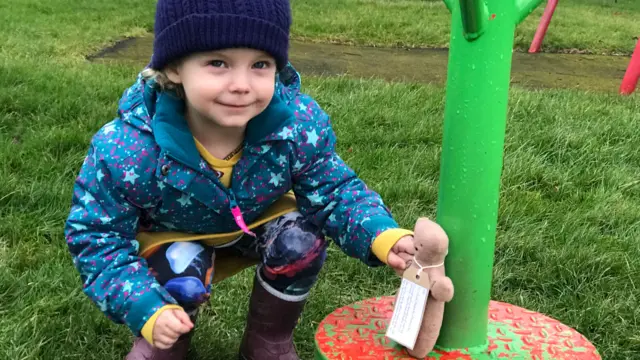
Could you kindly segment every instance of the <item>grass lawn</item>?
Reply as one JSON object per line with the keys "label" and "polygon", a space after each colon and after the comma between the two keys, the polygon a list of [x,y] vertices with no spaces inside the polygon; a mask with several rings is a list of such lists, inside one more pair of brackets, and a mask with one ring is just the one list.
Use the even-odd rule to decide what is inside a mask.
{"label": "grass lawn", "polygon": [[[307,0],[293,2],[296,13],[294,31],[295,37],[302,39],[377,46],[430,47],[448,47],[451,15],[441,0]],[[633,51],[635,40],[640,34],[640,22],[637,17],[640,12],[640,3],[636,0],[561,0],[558,5],[543,45],[542,51],[551,51],[601,53],[629,53]],[[519,50],[528,50],[538,25],[547,0],[519,26],[516,32],[515,48]]]}
{"label": "grass lawn", "polygon": [[[131,344],[128,329],[111,324],[81,292],[79,278],[70,260],[61,231],[69,209],[72,184],[94,131],[114,116],[117,99],[139,69],[125,66],[86,63],[82,57],[122,37],[143,34],[151,28],[154,0],[97,2],[73,0],[6,0],[0,3],[0,112],[0,342],[0,359],[121,359]],[[638,98],[570,91],[512,91],[510,103],[492,297],[547,314],[577,329],[594,342],[605,359],[640,359],[640,178],[640,104]],[[444,90],[433,86],[340,78],[303,78],[304,84],[332,116],[339,139],[339,152],[389,204],[402,225],[410,228],[418,215],[433,216],[436,206]],[[328,40],[383,45],[446,46],[448,26],[446,9],[437,2],[413,1],[319,0],[293,2],[296,14],[295,36],[321,41]],[[635,0],[562,1],[556,20],[567,30],[549,35],[549,46],[611,52],[631,49],[639,30],[640,6]],[[311,358],[315,325],[335,308],[363,298],[393,293],[399,280],[387,269],[371,270],[332,249],[327,263],[295,337],[304,359]],[[233,358],[241,335],[252,275],[249,270],[217,286],[194,339],[194,359]],[[516,45],[527,47],[538,19],[523,23]]]}

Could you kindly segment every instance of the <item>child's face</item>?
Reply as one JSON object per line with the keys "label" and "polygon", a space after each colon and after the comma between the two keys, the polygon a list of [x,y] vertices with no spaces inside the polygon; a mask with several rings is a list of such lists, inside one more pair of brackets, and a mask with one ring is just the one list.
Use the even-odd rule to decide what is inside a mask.
{"label": "child's face", "polygon": [[184,59],[178,66],[168,70],[167,75],[172,82],[183,85],[188,111],[187,117],[192,121],[201,122],[205,127],[209,122],[222,127],[244,127],[254,117],[262,112],[269,104],[274,93],[276,66],[275,60],[265,52],[251,49],[228,49],[194,54]]}

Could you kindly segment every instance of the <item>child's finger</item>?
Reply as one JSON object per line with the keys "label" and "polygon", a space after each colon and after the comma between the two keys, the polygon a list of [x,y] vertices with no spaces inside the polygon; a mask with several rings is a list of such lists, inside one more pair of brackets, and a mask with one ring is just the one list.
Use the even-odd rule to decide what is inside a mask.
{"label": "child's finger", "polygon": [[194,325],[191,320],[188,314],[182,310],[174,310],[174,315],[185,325],[191,329],[195,326]]}
{"label": "child's finger", "polygon": [[168,337],[177,339],[182,333],[179,332],[168,326],[164,326],[159,332],[159,335],[163,335]]}
{"label": "child's finger", "polygon": [[388,265],[397,270],[404,270],[406,267],[406,261],[401,257],[395,253],[391,252],[390,251],[387,261]]}
{"label": "child's finger", "polygon": [[[168,319],[167,323],[167,327],[174,331],[174,332],[178,332],[180,334],[184,334],[190,331],[192,327],[184,324],[181,319],[180,312],[185,313],[181,310],[177,310],[172,312],[172,317]],[[190,324],[190,319],[189,322]]]}
{"label": "child's finger", "polygon": [[172,347],[175,342],[176,342],[177,338],[173,338],[166,335],[158,335],[156,340],[155,338],[154,341],[154,346],[160,349],[168,349]]}
{"label": "child's finger", "polygon": [[402,249],[401,252],[405,253],[411,257],[412,258],[416,253],[415,248],[412,246],[410,246],[405,249]]}
{"label": "child's finger", "polygon": [[415,246],[413,240],[413,238],[409,236],[406,236],[402,238],[397,242],[396,243],[393,248],[394,252],[398,253],[399,252],[405,252],[411,254],[415,254]]}
{"label": "child's finger", "polygon": [[400,257],[404,260],[405,264],[405,265],[410,261],[412,260],[414,255],[405,252],[401,252],[397,254]]}
{"label": "child's finger", "polygon": [[413,255],[416,253],[415,246],[412,240],[410,240],[408,241],[403,242],[400,244],[400,248],[399,250],[407,253],[411,255]]}

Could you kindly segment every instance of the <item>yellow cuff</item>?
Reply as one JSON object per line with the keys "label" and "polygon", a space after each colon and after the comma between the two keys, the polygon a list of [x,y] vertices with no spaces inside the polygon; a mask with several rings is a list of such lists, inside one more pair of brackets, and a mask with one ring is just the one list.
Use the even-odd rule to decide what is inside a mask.
{"label": "yellow cuff", "polygon": [[387,264],[387,259],[389,253],[393,247],[402,237],[407,236],[412,236],[413,232],[409,230],[398,228],[390,229],[383,232],[373,241],[372,248],[373,252],[379,260]]}
{"label": "yellow cuff", "polygon": [[165,305],[157,311],[152,315],[142,328],[141,333],[144,338],[149,344],[153,345],[153,330],[156,321],[158,317],[164,310],[173,309],[182,309],[182,307],[175,305]]}

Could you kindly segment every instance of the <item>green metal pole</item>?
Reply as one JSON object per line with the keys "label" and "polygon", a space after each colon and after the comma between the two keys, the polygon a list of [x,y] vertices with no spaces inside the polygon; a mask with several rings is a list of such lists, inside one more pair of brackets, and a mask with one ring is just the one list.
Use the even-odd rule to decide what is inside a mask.
{"label": "green metal pole", "polygon": [[516,15],[516,25],[521,23],[527,17],[538,7],[543,0],[515,0],[516,12],[515,17]]}
{"label": "green metal pole", "polygon": [[483,34],[485,30],[487,21],[487,9],[482,0],[460,0],[460,8],[462,24],[465,38],[468,40],[473,41]]}
{"label": "green metal pole", "polygon": [[[446,307],[444,321],[437,347],[444,349],[467,349],[472,353],[481,353],[487,349],[488,311],[490,298],[500,183],[503,160],[503,150],[515,26],[518,16],[514,0],[495,0],[477,1],[462,0],[452,6],[452,22],[448,71],[437,220],[450,237],[450,250],[446,262],[448,273],[455,286],[455,297]],[[469,36],[465,30],[474,30],[482,35],[475,37]],[[473,25],[464,22],[475,18]],[[483,14],[486,18],[478,19],[478,14]]]}

